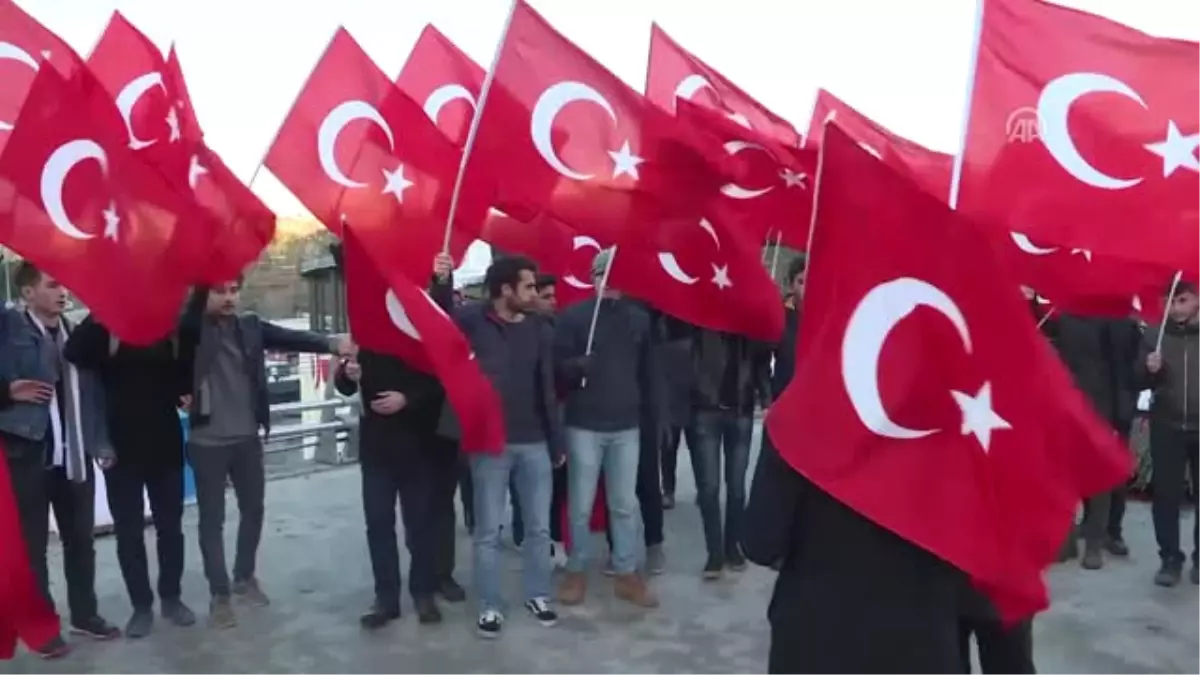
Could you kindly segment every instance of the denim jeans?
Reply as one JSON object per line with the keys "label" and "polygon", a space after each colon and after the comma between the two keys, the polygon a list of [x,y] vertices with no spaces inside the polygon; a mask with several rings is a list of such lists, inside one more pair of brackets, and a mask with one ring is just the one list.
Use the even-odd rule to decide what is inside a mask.
{"label": "denim jeans", "polygon": [[[754,417],[727,410],[700,410],[695,413],[685,432],[698,493],[698,501],[703,523],[707,551],[710,557],[723,561],[740,550],[746,495],[746,477]],[[720,492],[722,448],[724,452],[726,507],[723,534],[721,519]]]}
{"label": "denim jeans", "polygon": [[641,523],[636,489],[640,451],[639,428],[611,432],[597,432],[569,426],[566,431],[568,451],[568,499],[572,544],[567,569],[572,572],[583,572],[586,567],[592,535],[588,527],[600,474],[603,469],[610,525],[613,537],[612,565],[616,574],[630,574],[636,570],[642,549]]}
{"label": "denim jeans", "polygon": [[473,539],[475,584],[482,610],[504,611],[500,575],[501,548],[499,532],[506,511],[505,502],[509,492],[510,478],[515,478],[525,533],[522,549],[524,590],[527,599],[550,598],[552,563],[550,552],[549,526],[551,490],[551,464],[547,445],[543,442],[533,443],[511,444],[499,455],[475,454],[470,456],[475,518]]}

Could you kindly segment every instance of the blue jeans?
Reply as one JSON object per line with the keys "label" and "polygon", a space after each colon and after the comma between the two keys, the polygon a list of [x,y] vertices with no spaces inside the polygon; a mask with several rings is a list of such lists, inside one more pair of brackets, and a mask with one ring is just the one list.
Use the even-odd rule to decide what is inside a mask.
{"label": "blue jeans", "polygon": [[600,474],[603,468],[610,525],[613,539],[612,566],[617,575],[635,573],[641,554],[642,539],[639,508],[636,490],[640,449],[639,428],[610,432],[597,432],[569,426],[566,432],[568,451],[568,495],[572,548],[567,566],[569,572],[583,572],[586,567],[592,537],[589,524]]}
{"label": "blue jeans", "polygon": [[475,529],[473,535],[475,584],[482,610],[504,611],[500,575],[500,530],[511,479],[515,479],[525,532],[523,547],[523,580],[526,599],[550,598],[552,566],[549,531],[551,488],[551,462],[546,442],[508,444],[500,455],[476,454],[469,456],[474,492]]}
{"label": "blue jeans", "polygon": [[[708,555],[722,561],[739,554],[746,497],[746,477],[754,417],[727,410],[701,410],[695,412],[692,421],[684,430],[693,468]],[[723,538],[722,533],[720,497],[721,464],[722,447],[724,451],[726,506]]]}

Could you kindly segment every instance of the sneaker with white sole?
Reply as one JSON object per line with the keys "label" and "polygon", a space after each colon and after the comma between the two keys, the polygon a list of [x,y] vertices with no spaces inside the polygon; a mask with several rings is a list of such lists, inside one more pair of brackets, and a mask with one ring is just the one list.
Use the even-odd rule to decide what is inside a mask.
{"label": "sneaker with white sole", "polygon": [[485,610],[480,616],[477,622],[477,632],[480,637],[487,639],[495,639],[500,636],[504,620],[503,614],[493,610]]}
{"label": "sneaker with white sole", "polygon": [[544,627],[552,627],[557,623],[558,617],[557,613],[550,607],[546,598],[538,598],[527,600],[524,606],[536,620]]}

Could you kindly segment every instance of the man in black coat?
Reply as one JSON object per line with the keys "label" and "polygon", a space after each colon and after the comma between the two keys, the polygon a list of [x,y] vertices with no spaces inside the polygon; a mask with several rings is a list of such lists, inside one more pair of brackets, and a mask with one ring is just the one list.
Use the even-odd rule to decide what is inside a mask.
{"label": "man in black coat", "polygon": [[145,520],[143,495],[148,496],[157,542],[158,578],[157,588],[163,617],[175,625],[188,626],[196,622],[193,612],[181,601],[181,582],[184,566],[184,536],[182,530],[184,448],[178,407],[187,393],[188,377],[178,356],[178,341],[171,337],[144,348],[121,343],[104,326],[89,316],[72,334],[64,349],[64,357],[76,366],[97,373],[104,388],[110,437],[117,461],[105,471],[106,492],[116,536],[118,561],[134,611],[124,631],[130,639],[148,636],[153,626],[153,603],[144,538]]}
{"label": "man in black coat", "polygon": [[368,545],[375,582],[375,599],[370,609],[360,618],[363,626],[370,629],[380,628],[400,616],[401,574],[396,532],[396,502],[399,497],[407,547],[410,553],[409,588],[420,623],[437,623],[443,619],[433,596],[440,591],[450,600],[461,601],[466,595],[451,578],[439,578],[438,567],[439,525],[444,524],[444,510],[453,511],[453,488],[457,472],[456,447],[434,436],[445,394],[436,378],[410,366],[394,356],[362,349],[356,362],[344,361],[334,382],[339,391],[347,396],[360,391],[363,410],[360,439],[360,463]]}

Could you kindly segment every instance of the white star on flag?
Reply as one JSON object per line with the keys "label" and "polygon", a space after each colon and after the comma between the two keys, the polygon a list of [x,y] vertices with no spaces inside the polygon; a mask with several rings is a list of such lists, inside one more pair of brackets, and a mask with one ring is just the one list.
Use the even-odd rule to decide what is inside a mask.
{"label": "white star on flag", "polygon": [[1200,146],[1200,134],[1182,135],[1174,121],[1169,121],[1166,138],[1161,142],[1146,144],[1145,148],[1163,159],[1163,177],[1169,177],[1177,168],[1184,168],[1196,172],[1200,172],[1200,161],[1197,157],[1197,150]]}
{"label": "white star on flag", "polygon": [[951,394],[961,410],[963,417],[961,432],[964,436],[968,434],[974,434],[986,454],[989,450],[992,430],[999,429],[1008,430],[1012,428],[1010,424],[995,412],[992,405],[990,382],[985,382],[977,394],[973,396],[962,392],[951,390]]}
{"label": "white star on flag", "polygon": [[726,265],[719,266],[715,264],[712,264],[714,275],[711,281],[721,290],[732,287],[733,284],[728,275],[728,266]]}
{"label": "white star on flag", "polygon": [[638,166],[646,160],[633,154],[628,140],[626,140],[618,151],[607,151],[614,163],[612,178],[616,178],[622,175],[628,175],[634,180],[639,180]]}
{"label": "white star on flag", "polygon": [[102,213],[105,222],[105,226],[103,232],[103,237],[115,242],[118,241],[120,218],[116,209],[115,204],[110,203],[109,208],[105,209]]}
{"label": "white star on flag", "polygon": [[383,173],[386,183],[381,194],[394,194],[398,203],[403,203],[403,192],[415,184],[404,176],[404,164],[399,164],[394,172],[383,169]]}

